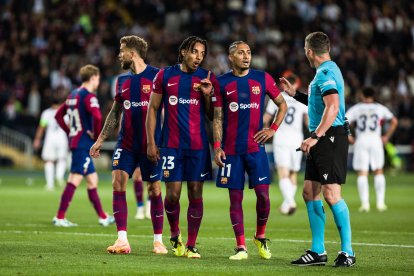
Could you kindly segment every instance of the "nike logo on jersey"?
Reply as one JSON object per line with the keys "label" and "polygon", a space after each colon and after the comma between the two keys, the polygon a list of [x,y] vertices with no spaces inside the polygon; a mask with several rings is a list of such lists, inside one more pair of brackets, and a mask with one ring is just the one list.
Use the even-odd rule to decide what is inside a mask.
{"label": "nike logo on jersey", "polygon": [[205,173],[201,173],[201,177],[203,177],[207,175],[208,173],[209,172]]}
{"label": "nike logo on jersey", "polygon": [[154,174],[156,175],[150,175],[150,178],[153,178],[157,176],[159,174]]}
{"label": "nike logo on jersey", "polygon": [[259,177],[259,181],[261,181],[267,178],[268,177]]}
{"label": "nike logo on jersey", "polygon": [[122,93],[123,93],[129,89],[130,88],[125,88],[127,89],[122,89]]}
{"label": "nike logo on jersey", "polygon": [[332,136],[329,138],[332,143],[334,143],[334,138],[335,140],[334,136]]}
{"label": "nike logo on jersey", "polygon": [[176,85],[178,83],[167,83],[167,85],[168,87]]}
{"label": "nike logo on jersey", "polygon": [[229,95],[237,91],[238,90],[234,90],[230,91],[227,91],[227,95]]}
{"label": "nike logo on jersey", "polygon": [[324,179],[327,180],[328,174],[323,174]]}

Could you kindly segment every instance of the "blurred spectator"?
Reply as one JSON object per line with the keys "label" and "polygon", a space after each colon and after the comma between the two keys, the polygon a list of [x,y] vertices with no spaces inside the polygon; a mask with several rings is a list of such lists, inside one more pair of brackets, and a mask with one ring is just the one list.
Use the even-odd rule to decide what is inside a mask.
{"label": "blurred spectator", "polygon": [[[393,138],[393,142],[412,144],[413,115],[402,115],[414,109],[414,4],[407,0],[396,1],[294,0],[231,0],[227,1],[157,0],[114,1],[106,0],[83,0],[61,1],[42,0],[22,1],[0,1],[0,111],[5,112],[5,102],[9,116],[21,110],[27,110],[28,114],[35,115],[36,93],[32,93],[31,84],[37,82],[41,100],[41,108],[48,106],[47,93],[53,93],[60,85],[67,91],[79,84],[76,68],[86,63],[93,63],[101,69],[102,85],[98,94],[103,107],[112,101],[110,94],[113,76],[117,74],[118,39],[125,34],[135,34],[144,36],[152,48],[148,55],[148,61],[155,66],[161,67],[176,62],[177,58],[175,50],[183,39],[191,34],[207,38],[211,51],[205,63],[218,75],[229,70],[226,45],[235,40],[245,40],[256,54],[252,65],[269,72],[276,78],[286,69],[297,72],[305,84],[309,83],[314,73],[307,65],[303,53],[303,39],[308,32],[319,30],[326,32],[331,39],[331,56],[343,70],[347,89],[347,107],[357,103],[357,93],[360,87],[368,85],[381,92],[380,100],[395,113],[406,117]],[[16,100],[23,108],[15,107]]]}

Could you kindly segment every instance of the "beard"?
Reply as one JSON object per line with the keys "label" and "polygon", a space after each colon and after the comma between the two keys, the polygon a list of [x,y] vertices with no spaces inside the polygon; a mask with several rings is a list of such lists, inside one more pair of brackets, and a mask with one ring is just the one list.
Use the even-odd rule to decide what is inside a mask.
{"label": "beard", "polygon": [[122,67],[122,69],[127,70],[131,68],[132,64],[132,60],[126,60],[121,63]]}

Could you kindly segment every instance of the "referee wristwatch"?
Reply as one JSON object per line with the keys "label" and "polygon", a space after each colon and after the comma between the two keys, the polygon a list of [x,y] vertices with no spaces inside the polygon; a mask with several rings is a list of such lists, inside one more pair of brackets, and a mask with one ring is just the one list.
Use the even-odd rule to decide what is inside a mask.
{"label": "referee wristwatch", "polygon": [[318,137],[316,133],[317,132],[311,132],[310,138],[315,139],[319,141],[321,137]]}

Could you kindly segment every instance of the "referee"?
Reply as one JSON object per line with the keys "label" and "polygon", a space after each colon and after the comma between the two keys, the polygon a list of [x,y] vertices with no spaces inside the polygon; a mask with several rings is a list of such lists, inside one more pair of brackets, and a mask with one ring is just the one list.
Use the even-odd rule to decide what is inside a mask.
{"label": "referee", "polygon": [[321,32],[313,32],[306,36],[304,50],[311,67],[316,69],[316,74],[309,86],[309,95],[296,91],[291,83],[285,78],[280,79],[282,88],[299,102],[308,105],[309,125],[310,137],[302,142],[300,149],[307,154],[305,177],[303,192],[303,197],[306,203],[312,236],[312,247],[299,258],[291,262],[294,265],[302,266],[325,265],[328,260],[324,244],[324,233],[326,217],[320,195],[321,191],[333,214],[341,239],[341,249],[334,263],[335,267],[349,267],[354,265],[356,261],[355,255],[351,244],[351,227],[348,207],[341,195],[341,185],[346,181],[348,146],[347,134],[344,128],[345,120],[344,81],[340,70],[336,63],[330,59],[330,42],[328,36]]}

